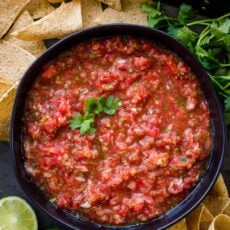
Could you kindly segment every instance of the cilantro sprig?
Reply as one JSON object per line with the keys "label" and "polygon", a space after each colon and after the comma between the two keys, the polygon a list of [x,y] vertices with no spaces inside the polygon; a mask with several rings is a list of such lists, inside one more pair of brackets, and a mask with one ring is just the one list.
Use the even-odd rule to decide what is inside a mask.
{"label": "cilantro sprig", "polygon": [[91,114],[87,112],[83,115],[79,113],[71,120],[70,125],[70,126],[72,130],[80,128],[80,134],[83,135],[87,133],[93,134],[95,132],[94,123],[95,115],[91,113]]}
{"label": "cilantro sprig", "polygon": [[[189,48],[191,52],[195,55],[204,67],[218,92],[225,100],[224,107],[225,105],[225,120],[226,124],[230,124],[230,13],[224,15],[218,18],[212,19],[208,18],[202,19],[197,19],[197,13],[192,7],[184,3],[180,7],[176,17],[171,17],[166,13],[159,0],[153,4],[146,4],[148,3],[141,4],[141,10],[147,14],[148,25],[153,28],[160,29],[166,32],[178,40],[183,44]],[[200,26],[200,31],[195,30],[195,26]]]}
{"label": "cilantro sprig", "polygon": [[71,130],[80,129],[80,134],[83,135],[87,133],[91,134],[95,133],[96,130],[94,126],[95,116],[104,113],[108,115],[114,115],[118,109],[120,100],[119,99],[112,96],[110,96],[106,98],[101,97],[95,98],[87,98],[84,103],[85,104],[84,109],[84,113],[83,115],[79,113],[70,121],[70,126]]}

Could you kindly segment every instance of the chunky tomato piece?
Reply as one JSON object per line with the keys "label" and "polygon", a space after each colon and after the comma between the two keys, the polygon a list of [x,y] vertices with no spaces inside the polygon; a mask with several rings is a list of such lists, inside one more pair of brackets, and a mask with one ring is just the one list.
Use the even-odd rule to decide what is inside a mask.
{"label": "chunky tomato piece", "polygon": [[44,70],[41,75],[41,78],[44,80],[48,80],[53,77],[57,74],[57,70],[56,70],[55,66],[51,65],[47,65],[44,69]]}

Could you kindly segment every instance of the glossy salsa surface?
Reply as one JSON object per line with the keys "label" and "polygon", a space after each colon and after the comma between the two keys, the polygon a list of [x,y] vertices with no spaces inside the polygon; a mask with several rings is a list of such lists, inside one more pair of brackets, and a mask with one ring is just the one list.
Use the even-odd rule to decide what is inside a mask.
{"label": "glossy salsa surface", "polygon": [[[43,67],[26,100],[23,133],[23,140],[26,170],[41,190],[59,207],[96,222],[116,225],[142,222],[160,216],[180,203],[191,191],[197,183],[204,170],[212,148],[212,130],[208,105],[200,89],[199,84],[191,69],[175,54],[160,45],[148,40],[125,36],[116,36],[81,43],[64,52]],[[83,115],[86,98],[106,98],[110,96],[120,99],[119,107],[114,115],[101,114],[95,117],[95,133],[81,135],[79,129],[70,129],[71,120],[79,113]]]}

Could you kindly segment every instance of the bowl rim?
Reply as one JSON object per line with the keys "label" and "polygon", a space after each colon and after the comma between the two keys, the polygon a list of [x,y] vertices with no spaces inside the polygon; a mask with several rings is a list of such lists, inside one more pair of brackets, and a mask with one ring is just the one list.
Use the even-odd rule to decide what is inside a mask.
{"label": "bowl rim", "polygon": [[[155,229],[154,223],[159,230],[167,228],[177,222],[198,206],[205,197],[215,182],[219,174],[223,160],[226,143],[226,129],[222,112],[222,108],[212,84],[204,69],[196,58],[192,55],[188,49],[166,33],[145,26],[128,24],[116,24],[110,24],[91,27],[72,34],[62,39],[53,45],[32,63],[23,76],[18,87],[13,107],[10,129],[10,148],[14,166],[14,170],[18,181],[22,189],[33,203],[51,217],[70,229],[151,229]],[[153,36],[154,34],[158,39],[162,39],[162,43],[167,49],[172,50],[166,46],[165,41],[169,41],[182,51],[179,52],[184,52],[188,58],[186,62],[191,61],[196,66],[200,73],[202,79],[203,77],[212,95],[212,102],[215,106],[215,113],[217,114],[218,118],[221,140],[220,146],[221,150],[219,154],[218,162],[215,162],[216,166],[212,171],[210,163],[213,158],[213,152],[211,153],[208,166],[204,174],[193,190],[177,206],[157,218],[152,219],[146,222],[142,222],[137,225],[110,225],[95,223],[88,220],[76,219],[72,221],[72,215],[62,210],[53,207],[58,213],[51,213],[48,209],[46,205],[42,204],[37,196],[35,197],[32,192],[25,187],[25,183],[32,183],[24,181],[22,173],[19,168],[18,161],[16,158],[16,152],[20,152],[22,160],[23,158],[23,154],[21,137],[16,136],[17,132],[21,133],[17,125],[20,102],[21,97],[25,92],[24,86],[32,71],[36,65],[43,65],[54,58],[55,54],[59,54],[64,51],[59,48],[66,47],[69,49],[73,44],[68,46],[68,42],[72,43],[79,38],[76,44],[96,38],[111,37],[117,34],[135,36],[129,31],[133,31],[143,33],[143,35],[137,34],[137,37],[145,38],[154,41]],[[107,31],[108,35],[103,36],[90,37],[92,33],[98,34],[102,31],[103,32]],[[195,202],[189,207],[185,203],[190,200]],[[90,38],[81,41],[81,36]],[[184,60],[178,52],[171,51],[175,53]],[[65,218],[58,216],[59,215],[66,215]],[[33,82],[36,77],[28,81]],[[144,32],[151,34],[146,36]],[[213,123],[214,129],[217,125]],[[211,102],[207,101],[210,107]],[[19,139],[19,146],[16,140]],[[25,98],[21,100],[25,103]],[[213,135],[215,138],[215,129]],[[108,34],[112,31],[112,35]],[[202,92],[206,96],[202,88]],[[42,60],[47,59],[46,62]],[[199,77],[196,78],[200,81]]]}

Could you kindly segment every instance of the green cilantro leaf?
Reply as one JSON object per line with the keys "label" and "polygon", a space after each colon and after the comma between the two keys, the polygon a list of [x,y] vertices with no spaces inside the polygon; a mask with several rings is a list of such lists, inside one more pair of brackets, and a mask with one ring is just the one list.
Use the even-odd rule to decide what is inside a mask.
{"label": "green cilantro leaf", "polygon": [[168,34],[174,37],[186,46],[193,52],[194,52],[194,42],[195,42],[197,38],[197,34],[187,27],[186,26],[180,27],[176,27],[172,25],[171,24],[168,28]]}
{"label": "green cilantro leaf", "polygon": [[114,98],[113,96],[109,96],[106,100],[104,109],[104,113],[108,114],[109,115],[114,115],[116,112],[116,110],[119,106],[119,102],[120,102],[118,98]]}
{"label": "green cilantro leaf", "polygon": [[88,133],[90,134],[94,134],[96,130],[94,126],[95,115],[99,115],[103,112],[106,114],[110,115],[114,115],[119,106],[119,99],[112,96],[107,97],[109,98],[101,98],[103,97],[95,98],[88,98],[85,100],[84,115],[78,113],[70,122],[70,127],[73,131],[74,130],[78,128],[80,129],[80,135],[83,135]]}
{"label": "green cilantro leaf", "polygon": [[196,46],[195,51],[195,53],[199,60],[202,64],[207,70],[212,70],[217,68],[218,66],[219,68],[219,63],[218,59],[215,58],[215,56],[213,56],[211,52],[209,52],[201,47],[200,46]]}
{"label": "green cilantro leaf", "polygon": [[211,27],[211,33],[215,35],[216,36],[220,37],[226,34],[229,34],[230,30],[230,20],[227,18],[223,20],[216,20],[212,22]]}
{"label": "green cilantro leaf", "polygon": [[142,3],[141,5],[141,9],[143,12],[148,14],[148,16],[154,17],[162,15],[162,12],[159,10],[153,7],[153,5],[150,5],[146,3]]}
{"label": "green cilantro leaf", "polygon": [[161,16],[153,17],[149,16],[147,17],[148,25],[152,28],[159,29],[164,28],[168,25],[167,21],[163,15],[159,15]]}
{"label": "green cilantro leaf", "polygon": [[106,100],[105,106],[106,105],[108,107],[113,108],[111,107],[115,108],[113,107],[117,108],[119,105],[119,99],[117,98],[112,97],[114,96],[109,96]]}
{"label": "green cilantro leaf", "polygon": [[88,133],[93,134],[92,129],[94,129],[93,124],[94,126],[94,114],[85,113],[85,115],[78,114],[71,120],[70,125],[71,129],[73,130],[79,128],[80,128],[80,134],[82,135]]}
{"label": "green cilantro leaf", "polygon": [[94,134],[96,131],[97,130],[93,127],[90,127],[89,132],[90,135]]}
{"label": "green cilantro leaf", "polygon": [[224,102],[225,104],[225,113],[224,114],[225,122],[228,126],[230,123],[230,97],[226,98]]}
{"label": "green cilantro leaf", "polygon": [[103,110],[103,102],[104,104],[103,100],[105,99],[101,98],[97,99],[98,98],[87,98],[85,101],[85,111],[89,113],[93,113],[100,114]]}
{"label": "green cilantro leaf", "polygon": [[183,24],[186,24],[189,20],[193,19],[196,15],[196,13],[192,8],[191,6],[184,3],[180,6],[178,16],[178,21]]}
{"label": "green cilantro leaf", "polygon": [[225,112],[230,112],[230,97],[229,97],[227,98],[226,98],[224,102],[225,104]]}
{"label": "green cilantro leaf", "polygon": [[165,11],[161,10],[161,5],[159,1],[158,1],[154,4],[152,4],[150,5],[146,3],[141,4],[141,7],[140,5],[142,12],[143,12],[147,14],[147,18],[148,24],[150,27],[160,29],[158,28],[163,28],[168,25],[168,18],[164,12]]}
{"label": "green cilantro leaf", "polygon": [[84,120],[84,116],[80,114],[78,114],[71,120],[70,125],[71,129],[73,130],[77,128],[80,128]]}
{"label": "green cilantro leaf", "polygon": [[95,121],[85,120],[84,120],[81,125],[80,132],[81,135],[83,135],[90,131],[91,122],[92,123]]}

